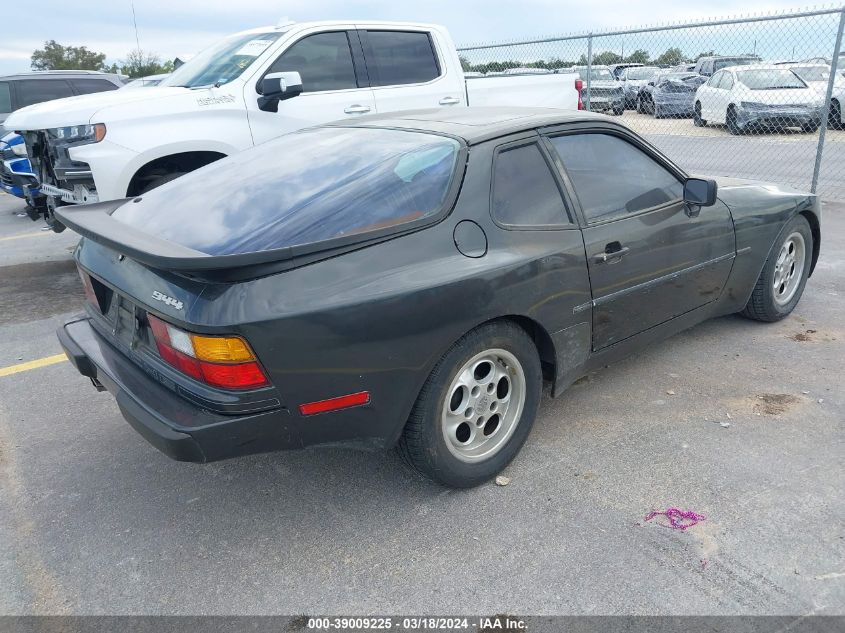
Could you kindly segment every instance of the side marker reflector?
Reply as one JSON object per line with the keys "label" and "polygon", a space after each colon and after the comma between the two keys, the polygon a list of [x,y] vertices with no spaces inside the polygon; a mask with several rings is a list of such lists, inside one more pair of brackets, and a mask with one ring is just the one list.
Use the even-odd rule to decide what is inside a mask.
{"label": "side marker reflector", "polygon": [[303,404],[299,407],[301,415],[311,415],[364,405],[370,403],[370,396],[368,391],[364,391],[356,393],[329,399]]}

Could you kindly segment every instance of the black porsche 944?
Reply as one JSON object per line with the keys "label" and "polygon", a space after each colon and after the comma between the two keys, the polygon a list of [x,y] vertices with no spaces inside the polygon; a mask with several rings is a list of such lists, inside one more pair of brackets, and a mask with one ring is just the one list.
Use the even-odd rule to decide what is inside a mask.
{"label": "black porsche 944", "polygon": [[299,131],[210,165],[137,198],[56,210],[60,220],[83,236],[75,254],[87,297],[85,312],[57,332],[70,361],[99,388],[111,391],[128,422],[153,445],[176,460],[205,462],[253,453],[318,445],[396,446],[413,467],[447,486],[473,486],[494,476],[515,456],[530,433],[545,382],[555,396],[583,374],[708,318],[738,312],[761,321],[776,321],[792,312],[816,263],[820,241],[820,205],[815,196],[760,183],[693,178],[629,129],[604,116],[555,110],[470,108],[377,115]]}

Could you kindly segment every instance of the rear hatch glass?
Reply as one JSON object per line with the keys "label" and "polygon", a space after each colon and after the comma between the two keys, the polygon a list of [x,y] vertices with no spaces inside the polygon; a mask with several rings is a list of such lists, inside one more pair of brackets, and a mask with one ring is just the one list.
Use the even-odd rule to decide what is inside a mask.
{"label": "rear hatch glass", "polygon": [[124,204],[113,213],[114,219],[150,234],[212,256],[234,255],[335,241],[339,238],[371,237],[378,232],[431,218],[441,212],[455,174],[460,144],[452,138],[432,134],[377,128],[339,128],[325,127],[293,133],[215,163],[143,195],[140,201]]}

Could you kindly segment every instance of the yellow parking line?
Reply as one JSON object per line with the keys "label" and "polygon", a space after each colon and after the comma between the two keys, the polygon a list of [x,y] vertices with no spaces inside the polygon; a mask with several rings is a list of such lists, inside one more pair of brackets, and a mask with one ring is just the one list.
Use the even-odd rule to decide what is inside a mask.
{"label": "yellow parking line", "polygon": [[0,237],[0,241],[4,241],[20,239],[38,236],[46,235],[49,233],[45,231],[40,231],[42,232],[9,236],[5,237]]}
{"label": "yellow parking line", "polygon": [[34,369],[59,363],[67,360],[66,354],[58,354],[6,367],[0,369],[0,377],[6,376]]}

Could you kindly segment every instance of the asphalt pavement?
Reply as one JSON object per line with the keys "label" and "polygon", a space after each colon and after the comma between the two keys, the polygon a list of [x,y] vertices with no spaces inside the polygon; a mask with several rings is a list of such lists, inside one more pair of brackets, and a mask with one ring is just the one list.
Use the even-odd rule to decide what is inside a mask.
{"label": "asphalt pavement", "polygon": [[[557,400],[544,396],[537,422],[522,452],[505,472],[511,482],[458,492],[441,488],[408,471],[394,454],[330,449],[262,455],[206,465],[175,463],[151,447],[123,420],[111,395],[97,391],[61,357],[54,331],[85,299],[69,256],[76,237],[42,232],[38,223],[16,216],[18,201],[0,196],[0,614],[274,614],[359,613],[674,614],[844,614],[845,606],[845,479],[843,461],[845,324],[845,204],[824,205],[822,258],[793,316],[768,326],[733,316],[710,321],[579,381]],[[649,512],[671,507],[695,512],[705,518],[686,531],[664,528],[665,517],[644,521]]]}

